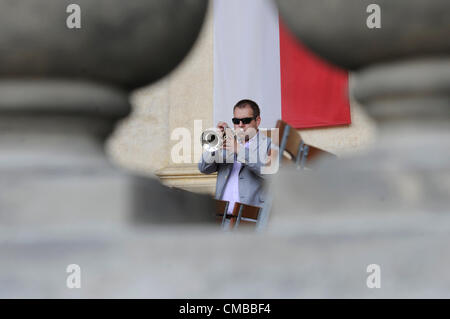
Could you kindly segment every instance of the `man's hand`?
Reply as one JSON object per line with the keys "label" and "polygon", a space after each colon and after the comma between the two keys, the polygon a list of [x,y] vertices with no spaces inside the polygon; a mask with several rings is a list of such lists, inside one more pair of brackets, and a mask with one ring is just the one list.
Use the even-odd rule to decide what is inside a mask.
{"label": "man's hand", "polygon": [[245,134],[247,133],[241,128],[240,128],[236,130],[236,138],[239,143],[244,144],[245,144],[246,138],[247,137],[249,136]]}
{"label": "man's hand", "polygon": [[224,149],[231,153],[237,153],[238,149],[238,145],[236,139],[232,136],[228,136],[227,134],[227,138],[224,141],[223,145],[223,149]]}
{"label": "man's hand", "polygon": [[221,130],[221,132],[224,132],[226,128],[227,129],[229,127],[227,123],[225,122],[220,121],[219,123],[218,121],[217,128]]}

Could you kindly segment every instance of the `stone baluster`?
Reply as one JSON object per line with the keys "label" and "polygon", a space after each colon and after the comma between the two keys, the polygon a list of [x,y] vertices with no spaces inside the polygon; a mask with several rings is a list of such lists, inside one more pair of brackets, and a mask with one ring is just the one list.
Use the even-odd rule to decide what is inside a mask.
{"label": "stone baluster", "polygon": [[156,179],[135,176],[111,166],[104,152],[104,142],[112,132],[116,123],[130,113],[129,91],[160,79],[175,68],[189,52],[202,26],[208,3],[204,0],[182,1],[135,0],[131,1],[107,0],[77,0],[80,10],[81,28],[69,29],[65,23],[69,15],[65,9],[74,1],[42,0],[38,4],[25,0],[10,1],[0,0],[0,223],[4,226],[43,226],[74,227],[119,225],[135,217],[152,222],[201,221],[211,204],[203,197],[162,187]]}
{"label": "stone baluster", "polygon": [[393,1],[383,0],[375,1],[381,10],[381,28],[369,28],[366,21],[370,14],[366,9],[374,2],[365,0],[309,1],[279,0],[278,4],[281,15],[296,36],[318,54],[331,62],[355,72],[351,86],[351,93],[377,122],[379,129],[378,141],[370,152],[337,162],[319,164],[320,172],[301,177],[283,173],[277,183],[280,207],[276,219],[282,221],[291,217],[318,213],[343,214],[354,213],[359,214],[422,214],[432,212],[449,212],[450,174],[450,60],[450,20],[449,5],[447,1]]}

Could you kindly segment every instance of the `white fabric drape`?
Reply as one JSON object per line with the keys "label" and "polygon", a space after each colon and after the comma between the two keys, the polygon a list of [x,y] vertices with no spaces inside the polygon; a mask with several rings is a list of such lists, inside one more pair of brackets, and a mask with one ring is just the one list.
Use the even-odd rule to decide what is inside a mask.
{"label": "white fabric drape", "polygon": [[281,119],[281,92],[280,69],[280,54],[278,13],[276,8],[270,0],[214,0],[213,4],[214,16],[214,125],[219,121],[225,121],[232,127],[231,119],[233,115],[232,109],[236,102],[242,99],[252,99],[260,105],[262,121],[260,128],[270,128],[275,126],[276,120]]}

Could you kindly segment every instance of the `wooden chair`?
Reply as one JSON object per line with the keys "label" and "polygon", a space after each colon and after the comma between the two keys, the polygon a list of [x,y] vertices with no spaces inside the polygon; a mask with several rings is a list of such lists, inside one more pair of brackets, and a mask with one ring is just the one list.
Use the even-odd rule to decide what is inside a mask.
{"label": "wooden chair", "polygon": [[232,214],[228,215],[230,219],[230,229],[234,230],[242,226],[249,226],[254,227],[257,223],[260,216],[261,211],[261,207],[254,206],[236,202],[234,206]]}
{"label": "wooden chair", "polygon": [[288,124],[282,120],[278,120],[276,126],[279,130],[280,141],[279,150],[279,156],[280,166],[283,162],[286,163],[284,152],[287,152],[290,157],[290,160],[295,163],[297,169],[303,169],[315,160],[324,157],[336,158],[336,155],[333,154],[316,147],[306,144],[303,140],[298,132]]}

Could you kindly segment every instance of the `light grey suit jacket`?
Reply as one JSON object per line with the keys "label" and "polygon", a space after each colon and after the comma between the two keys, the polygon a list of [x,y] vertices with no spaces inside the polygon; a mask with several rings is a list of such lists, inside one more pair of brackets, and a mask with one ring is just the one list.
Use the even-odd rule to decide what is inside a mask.
{"label": "light grey suit jacket", "polygon": [[[256,139],[253,143],[250,143],[247,151],[244,150],[238,151],[237,160],[242,163],[239,175],[239,194],[240,202],[251,205],[261,207],[265,200],[264,178],[261,170],[264,164],[267,160],[268,153],[271,146],[271,139],[264,134],[258,132]],[[204,152],[201,160],[198,166],[201,173],[208,174],[218,172],[215,198],[220,199],[222,198],[226,183],[228,182],[233,166],[233,159],[226,155],[225,150],[223,153],[217,152]]]}

